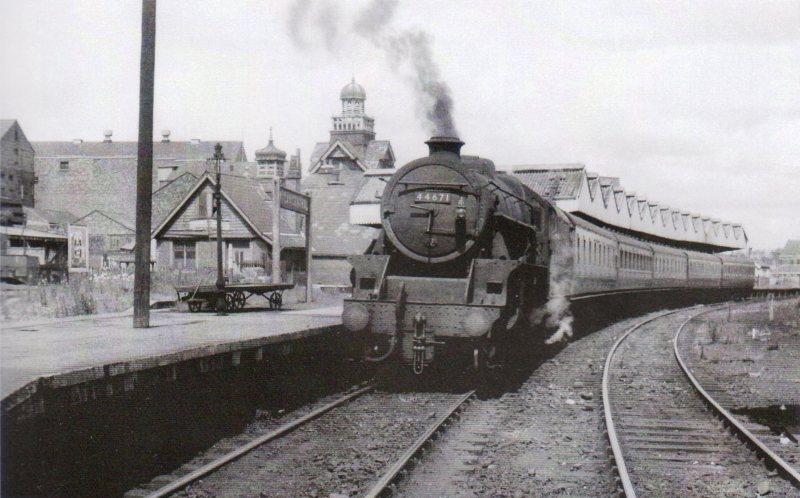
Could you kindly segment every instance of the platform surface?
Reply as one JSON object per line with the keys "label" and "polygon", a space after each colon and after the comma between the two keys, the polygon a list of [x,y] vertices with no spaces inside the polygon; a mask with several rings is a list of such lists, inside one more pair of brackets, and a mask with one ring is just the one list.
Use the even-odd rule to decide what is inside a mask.
{"label": "platform surface", "polygon": [[164,310],[151,312],[151,329],[133,329],[131,314],[114,314],[103,316],[0,325],[0,397],[4,398],[38,378],[68,373],[115,364],[135,363],[172,354],[186,352],[194,357],[261,343],[281,342],[323,333],[341,324],[341,306],[329,306],[288,311],[260,311],[233,313],[226,316],[218,316],[213,313],[189,313]]}

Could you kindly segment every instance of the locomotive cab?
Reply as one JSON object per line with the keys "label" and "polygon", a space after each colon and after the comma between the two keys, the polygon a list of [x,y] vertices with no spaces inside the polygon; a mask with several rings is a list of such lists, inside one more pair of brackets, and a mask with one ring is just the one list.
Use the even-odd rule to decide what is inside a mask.
{"label": "locomotive cab", "polygon": [[543,201],[513,178],[495,173],[493,162],[475,157],[460,157],[461,142],[455,138],[435,137],[428,141],[430,155],[405,164],[389,181],[384,191],[381,208],[383,230],[366,255],[351,257],[353,296],[344,303],[343,323],[347,329],[362,336],[368,350],[367,359],[376,362],[398,357],[418,374],[442,352],[468,349],[474,363],[490,362],[495,354],[494,342],[512,328],[524,314],[522,310],[546,281],[544,226],[546,209]]}

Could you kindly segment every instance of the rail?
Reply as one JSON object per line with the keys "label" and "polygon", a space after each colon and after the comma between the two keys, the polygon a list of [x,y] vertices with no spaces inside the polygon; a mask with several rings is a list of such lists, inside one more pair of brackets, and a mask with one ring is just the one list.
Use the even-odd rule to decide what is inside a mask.
{"label": "rail", "polygon": [[723,407],[704,389],[692,372],[680,354],[678,344],[680,336],[689,322],[701,315],[712,311],[708,310],[692,316],[681,325],[673,341],[673,349],[675,357],[685,375],[703,399],[731,430],[735,432],[759,454],[765,458],[795,486],[800,488],[800,472],[774,452],[728,411]]}
{"label": "rail", "polygon": [[237,459],[256,448],[268,442],[278,438],[315,419],[341,405],[373,390],[376,386],[373,382],[364,387],[352,392],[301,417],[249,442],[230,452],[214,460],[192,472],[176,480],[171,482],[147,495],[148,498],[158,498],[167,496],[180,490],[197,480],[209,474],[230,462]]}
{"label": "rail", "polygon": [[628,498],[636,498],[636,493],[629,475],[613,419],[613,415],[610,401],[609,378],[609,374],[613,357],[615,353],[623,341],[632,333],[648,323],[665,316],[683,311],[684,310],[675,310],[660,313],[634,325],[626,331],[623,334],[613,345],[606,359],[603,371],[602,382],[602,396],[604,415],[608,437],[620,482],[624,495]]}
{"label": "rail", "polygon": [[466,393],[457,399],[448,409],[445,414],[440,417],[417,439],[411,447],[402,454],[398,460],[387,469],[378,481],[365,495],[366,498],[375,498],[383,495],[388,492],[389,488],[403,471],[413,463],[415,458],[425,446],[448,420],[459,412],[466,402],[476,394],[474,390]]}

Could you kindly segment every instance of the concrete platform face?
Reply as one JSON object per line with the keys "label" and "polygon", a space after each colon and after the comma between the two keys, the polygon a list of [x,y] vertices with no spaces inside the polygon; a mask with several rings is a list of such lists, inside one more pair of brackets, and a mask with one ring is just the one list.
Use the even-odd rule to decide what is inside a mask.
{"label": "concrete platform face", "polygon": [[336,307],[303,309],[295,311],[258,311],[235,313],[225,316],[218,316],[213,313],[182,313],[171,311],[151,312],[151,327],[147,329],[133,329],[131,315],[98,317],[60,321],[56,320],[0,327],[0,396],[4,398],[42,377],[67,384],[120,373],[131,372],[178,361],[298,339],[333,331],[341,324],[341,307]]}

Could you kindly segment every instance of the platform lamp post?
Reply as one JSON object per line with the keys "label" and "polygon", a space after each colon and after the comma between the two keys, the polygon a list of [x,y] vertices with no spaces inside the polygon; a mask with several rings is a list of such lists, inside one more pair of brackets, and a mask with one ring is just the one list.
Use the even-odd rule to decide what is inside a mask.
{"label": "platform lamp post", "polygon": [[215,162],[215,184],[213,198],[213,210],[216,214],[217,263],[217,272],[216,287],[217,291],[216,302],[217,315],[225,315],[226,310],[225,289],[225,283],[223,267],[223,251],[222,228],[222,201],[221,178],[221,164],[225,159],[222,150],[221,144],[217,143],[214,148],[214,154],[211,159]]}

